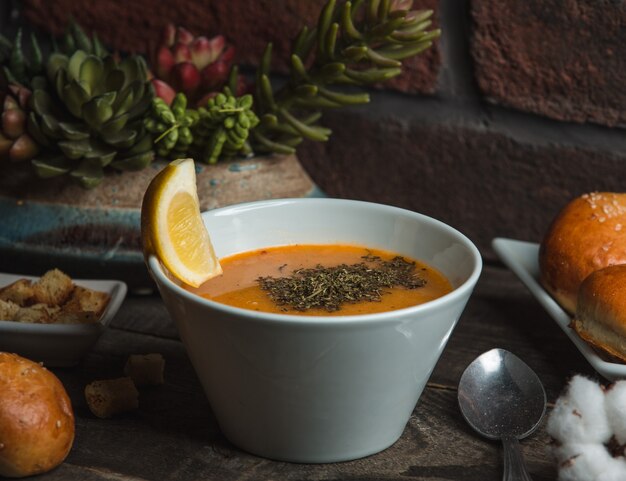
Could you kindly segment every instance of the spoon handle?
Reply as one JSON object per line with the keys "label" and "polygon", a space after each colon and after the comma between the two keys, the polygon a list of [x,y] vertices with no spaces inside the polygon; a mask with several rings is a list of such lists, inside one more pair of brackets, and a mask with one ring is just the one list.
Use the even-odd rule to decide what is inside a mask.
{"label": "spoon handle", "polygon": [[504,470],[503,481],[533,481],[527,471],[517,437],[506,437],[502,438],[502,440],[504,451]]}

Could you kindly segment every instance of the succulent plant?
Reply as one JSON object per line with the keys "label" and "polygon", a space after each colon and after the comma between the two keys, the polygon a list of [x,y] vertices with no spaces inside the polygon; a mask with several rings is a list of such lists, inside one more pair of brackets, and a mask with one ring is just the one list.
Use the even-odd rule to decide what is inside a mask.
{"label": "succulent plant", "polygon": [[324,109],[367,103],[370,95],[362,92],[352,93],[331,89],[330,85],[365,86],[387,80],[401,74],[402,60],[415,55],[430,47],[433,39],[440,35],[440,30],[426,31],[431,23],[432,10],[412,10],[413,0],[356,0],[339,3],[335,0],[329,0],[323,8],[315,28],[304,27],[294,41],[290,58],[290,79],[282,88],[274,89],[269,79],[272,50],[271,43],[267,47],[257,72],[254,108],[261,122],[252,132],[253,148],[258,152],[294,153],[296,146],[306,138],[317,141],[327,141],[332,131],[318,124]]}
{"label": "succulent plant", "polygon": [[238,97],[234,96],[227,86],[222,93],[218,94],[207,101],[207,106],[198,108],[199,120],[193,130],[194,138],[194,145],[199,151],[199,157],[203,162],[211,164],[216,163],[220,156],[227,157],[250,154],[252,152],[248,142],[249,132],[257,126],[259,121],[252,109],[253,97],[249,94]]}
{"label": "succulent plant", "polygon": [[154,98],[152,102],[152,110],[150,115],[144,119],[144,127],[155,136],[154,143],[157,149],[157,154],[163,158],[178,158],[186,155],[193,141],[193,136],[191,130],[197,123],[199,119],[198,111],[187,109],[187,99],[183,93],[177,93],[169,107],[161,97]]}
{"label": "succulent plant", "polygon": [[153,136],[158,156],[165,158],[177,158],[192,155],[198,160],[211,164],[216,163],[220,157],[231,157],[237,155],[246,155],[252,152],[248,141],[249,133],[258,123],[258,119],[252,110],[253,98],[250,94],[237,97],[233,95],[229,87],[225,87],[223,91],[206,101],[206,105],[196,110],[187,108],[187,100],[183,93],[177,93],[169,107],[163,99],[157,97],[152,102],[152,110],[149,117],[144,119],[144,126]]}
{"label": "succulent plant", "polygon": [[23,86],[11,85],[6,93],[2,102],[1,126],[0,131],[0,160],[8,160],[16,162],[30,160],[39,153],[39,148],[37,144],[28,133],[26,129],[27,123],[27,105],[31,92]]}
{"label": "succulent plant", "polygon": [[143,127],[143,118],[147,113],[154,95],[153,89],[147,79],[147,69],[142,57],[130,56],[118,62],[113,56],[101,57],[78,50],[69,57],[60,53],[52,53],[47,64],[48,80],[53,89],[35,88],[31,97],[32,111],[28,120],[28,131],[47,154],[32,160],[39,177],[47,177],[68,174],[78,180],[85,187],[93,187],[101,183],[106,165],[121,170],[134,170],[143,168],[153,160],[152,139]]}
{"label": "succulent plant", "polygon": [[[31,88],[33,79],[40,77],[45,77],[45,68],[46,62],[36,36],[31,31],[27,44],[23,39],[23,30],[19,27],[13,42],[0,34],[0,63],[5,86],[9,84],[19,84]],[[81,49],[88,53],[103,57],[109,54],[95,34],[90,38],[78,24],[72,21],[60,41],[53,40],[53,50],[70,55],[76,50]]]}
{"label": "succulent plant", "polygon": [[73,21],[64,36],[53,45],[53,52],[44,60],[36,38],[31,34],[29,44],[24,43],[20,29],[13,42],[0,35],[0,63],[4,80],[0,85],[2,123],[0,127],[0,159],[30,160],[41,178],[68,174],[87,188],[101,183],[105,168],[124,170],[142,169],[154,159],[154,149],[162,157],[170,158],[190,155],[208,163],[216,163],[219,158],[265,152],[292,153],[304,139],[327,141],[332,131],[319,123],[325,109],[370,102],[368,93],[338,90],[334,86],[361,87],[385,81],[401,73],[402,61],[426,49],[439,34],[439,30],[428,31],[432,11],[412,10],[413,0],[328,0],[314,28],[304,27],[294,41],[290,58],[290,79],[279,88],[274,88],[270,80],[272,45],[267,46],[257,72],[254,96],[244,95],[245,83],[233,64],[234,50],[221,35],[212,38],[193,36],[188,30],[168,24],[153,59],[153,72],[149,72],[141,56],[130,56],[121,60],[109,54],[95,35],[90,37]]}
{"label": "succulent plant", "polygon": [[168,24],[164,29],[161,41],[155,52],[152,64],[154,77],[153,81],[157,94],[169,104],[173,98],[172,92],[183,92],[192,105],[196,105],[200,100],[204,103],[205,97],[212,92],[220,91],[227,79],[231,68],[235,51],[233,46],[227,44],[224,36],[220,35],[210,38],[203,36],[194,37],[189,31],[181,27],[176,28],[173,24]]}
{"label": "succulent plant", "polygon": [[95,32],[89,37],[78,23],[73,20],[71,20],[60,40],[54,40],[53,50],[71,56],[76,50],[81,50],[89,54],[92,54],[102,58],[106,57],[109,53],[99,39]]}
{"label": "succulent plant", "polygon": [[11,41],[0,34],[0,65],[2,65],[2,74],[4,87],[10,84],[19,84],[30,88],[32,79],[44,74],[44,65],[42,53],[38,42],[33,33],[29,34],[30,42],[27,50],[24,44],[22,28],[18,29],[14,40]]}

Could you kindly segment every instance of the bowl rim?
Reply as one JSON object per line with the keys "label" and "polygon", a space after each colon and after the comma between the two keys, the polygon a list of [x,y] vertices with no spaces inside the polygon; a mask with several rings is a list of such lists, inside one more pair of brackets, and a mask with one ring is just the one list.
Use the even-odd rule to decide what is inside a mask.
{"label": "bowl rim", "polygon": [[223,313],[246,318],[255,322],[265,322],[273,324],[298,324],[307,325],[376,323],[390,321],[412,314],[426,314],[466,296],[468,299],[481,273],[483,264],[481,255],[478,249],[469,238],[456,229],[443,222],[428,216],[406,209],[389,205],[365,201],[333,198],[285,198],[241,203],[202,212],[202,217],[231,215],[242,210],[261,209],[290,204],[350,205],[385,211],[415,218],[422,222],[429,223],[450,234],[468,250],[474,262],[473,270],[466,280],[450,292],[438,298],[410,307],[377,313],[340,316],[307,316],[292,314],[271,313],[235,307],[210,300],[188,291],[169,278],[159,260],[153,254],[149,255],[146,263],[149,271],[158,286],[163,286],[196,305],[207,307]]}

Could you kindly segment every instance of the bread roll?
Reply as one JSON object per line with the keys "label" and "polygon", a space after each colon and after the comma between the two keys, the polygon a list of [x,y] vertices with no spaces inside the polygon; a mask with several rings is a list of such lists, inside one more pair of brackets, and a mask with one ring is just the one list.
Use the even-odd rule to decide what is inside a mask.
{"label": "bread roll", "polygon": [[626,265],[615,265],[598,270],[589,275],[580,286],[577,305],[576,314],[570,325],[578,334],[583,339],[599,350],[621,361],[626,363]]}
{"label": "bread roll", "polygon": [[0,477],[24,477],[49,471],[61,463],[69,453],[74,439],[74,416],[69,398],[62,384],[55,375],[39,364],[14,354],[0,352]]}
{"label": "bread roll", "polygon": [[552,223],[541,244],[539,256],[540,280],[544,287],[569,314],[575,313],[578,290],[583,280],[592,272],[607,266],[626,263],[626,194],[616,193],[589,193],[577,198],[564,207]]}

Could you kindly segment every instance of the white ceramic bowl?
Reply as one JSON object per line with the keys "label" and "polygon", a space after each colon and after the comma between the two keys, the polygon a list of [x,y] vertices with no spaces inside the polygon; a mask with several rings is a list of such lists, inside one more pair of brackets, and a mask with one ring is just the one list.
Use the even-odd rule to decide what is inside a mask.
{"label": "white ceramic bowl", "polygon": [[149,258],[148,267],[176,324],[222,431],[232,443],[254,454],[279,460],[320,463],[356,459],[385,449],[399,438],[452,331],[478,279],[482,265],[479,251],[464,235],[439,221],[407,210],[365,202],[333,199],[287,199],[248,203],[204,212],[203,217],[219,257],[264,247],[299,243],[318,244],[351,244],[383,249],[421,260],[441,271],[452,283],[454,290],[445,296],[418,306],[379,314],[336,317],[313,317],[264,313],[227,306],[194,295],[173,282],[155,257]]}
{"label": "white ceramic bowl", "polygon": [[[0,320],[0,351],[15,353],[37,362],[43,362],[45,366],[56,367],[71,366],[77,364],[92,347],[115,315],[126,295],[127,289],[125,282],[113,280],[72,280],[76,284],[91,289],[106,292],[112,297],[98,322],[87,324],[44,324],[26,323]],[[5,286],[22,278],[36,280],[38,277],[0,273],[0,286]]]}

